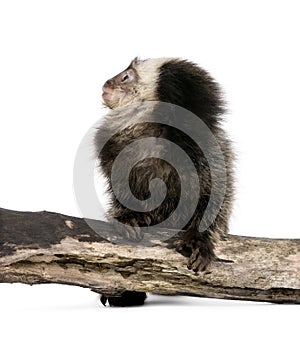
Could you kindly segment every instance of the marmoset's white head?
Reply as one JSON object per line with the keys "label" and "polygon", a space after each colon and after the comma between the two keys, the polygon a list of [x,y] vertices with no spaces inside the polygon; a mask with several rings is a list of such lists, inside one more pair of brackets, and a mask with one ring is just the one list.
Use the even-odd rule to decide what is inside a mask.
{"label": "marmoset's white head", "polygon": [[147,101],[158,101],[165,102],[180,106],[192,112],[210,124],[217,120],[219,114],[223,113],[223,104],[218,84],[213,79],[206,71],[191,62],[177,58],[160,58],[143,60],[135,58],[126,69],[106,82],[103,87],[103,100],[105,105],[111,109],[115,109],[138,102]]}

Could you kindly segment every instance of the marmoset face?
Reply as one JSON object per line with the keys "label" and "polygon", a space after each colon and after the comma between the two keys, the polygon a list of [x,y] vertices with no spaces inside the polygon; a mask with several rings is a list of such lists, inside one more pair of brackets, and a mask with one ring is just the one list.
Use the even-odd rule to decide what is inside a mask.
{"label": "marmoset face", "polygon": [[123,106],[138,102],[147,101],[158,101],[159,99],[157,93],[158,84],[160,73],[160,69],[162,65],[170,60],[170,58],[159,58],[142,60],[135,58],[126,69],[114,77],[110,79],[104,84],[102,97],[105,105],[111,109],[114,109]]}
{"label": "marmoset face", "polygon": [[131,67],[132,63],[128,68],[114,77],[110,79],[104,84],[102,97],[105,105],[110,108],[113,109],[119,106],[125,105],[131,102],[136,94],[135,92],[138,80],[138,75],[134,68]]}

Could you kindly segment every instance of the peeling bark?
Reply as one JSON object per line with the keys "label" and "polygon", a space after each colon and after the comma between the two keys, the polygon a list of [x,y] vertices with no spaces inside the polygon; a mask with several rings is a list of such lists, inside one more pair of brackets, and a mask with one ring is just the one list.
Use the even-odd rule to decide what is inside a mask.
{"label": "peeling bark", "polygon": [[[126,290],[144,291],[157,294],[178,295],[284,303],[300,303],[300,240],[256,238],[234,236],[230,235],[225,241],[220,241],[216,248],[216,253],[220,261],[213,263],[205,273],[196,274],[186,268],[187,259],[170,247],[171,242],[161,242],[151,247],[120,245],[113,244],[103,239],[90,228],[83,219],[77,218],[56,213],[42,212],[19,212],[0,209],[0,282],[33,284],[50,283],[71,284],[89,288],[96,292],[111,295],[118,295]],[[109,231],[110,225],[104,222],[99,222],[99,226],[105,231]]]}

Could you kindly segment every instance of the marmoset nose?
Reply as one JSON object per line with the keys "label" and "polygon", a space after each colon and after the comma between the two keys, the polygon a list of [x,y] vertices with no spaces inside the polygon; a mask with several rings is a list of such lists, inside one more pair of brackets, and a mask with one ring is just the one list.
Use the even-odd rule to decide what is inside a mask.
{"label": "marmoset nose", "polygon": [[114,80],[110,79],[106,81],[104,85],[104,88],[112,88],[113,86],[113,81]]}

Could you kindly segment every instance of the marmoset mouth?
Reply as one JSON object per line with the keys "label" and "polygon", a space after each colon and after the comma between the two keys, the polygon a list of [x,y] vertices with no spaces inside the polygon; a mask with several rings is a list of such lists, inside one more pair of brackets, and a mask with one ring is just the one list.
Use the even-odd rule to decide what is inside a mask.
{"label": "marmoset mouth", "polygon": [[102,92],[102,97],[105,102],[108,101],[110,101],[112,96],[112,92],[113,92],[111,88],[104,87],[102,88],[103,94]]}
{"label": "marmoset mouth", "polygon": [[103,94],[102,92],[102,97],[105,104],[110,107],[119,103],[119,102],[125,95],[126,94],[124,90],[120,88],[111,88],[104,85],[102,88]]}
{"label": "marmoset mouth", "polygon": [[104,101],[108,99],[110,98],[108,97],[112,95],[111,94],[106,92],[103,92],[102,95],[102,99],[103,97]]}

